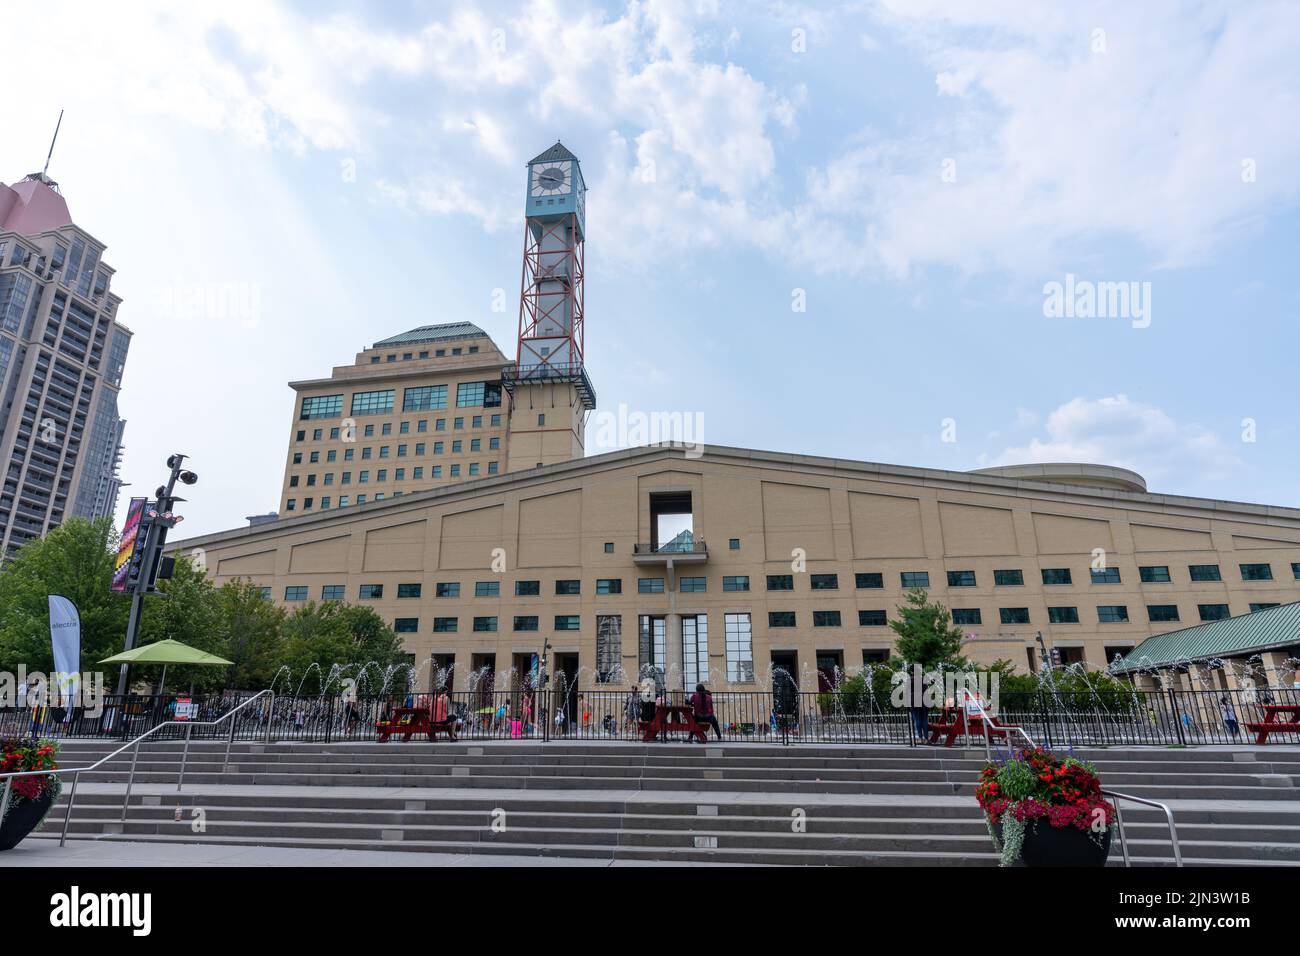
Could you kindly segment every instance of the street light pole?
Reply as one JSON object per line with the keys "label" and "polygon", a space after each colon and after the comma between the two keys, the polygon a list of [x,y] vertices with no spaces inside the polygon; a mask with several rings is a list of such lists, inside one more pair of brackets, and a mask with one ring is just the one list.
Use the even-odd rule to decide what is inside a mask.
{"label": "street light pole", "polygon": [[[177,499],[173,493],[178,480],[185,484],[195,484],[197,475],[182,468],[186,455],[174,454],[167,461],[170,471],[167,483],[157,489],[157,498],[149,512],[150,519],[141,550],[140,571],[131,588],[131,605],[125,639],[124,651],[131,651],[136,646],[144,595],[153,593],[158,573],[161,554],[168,530],[182,519],[171,512]],[[120,701],[124,699],[129,685],[130,664],[122,663],[115,693]]]}

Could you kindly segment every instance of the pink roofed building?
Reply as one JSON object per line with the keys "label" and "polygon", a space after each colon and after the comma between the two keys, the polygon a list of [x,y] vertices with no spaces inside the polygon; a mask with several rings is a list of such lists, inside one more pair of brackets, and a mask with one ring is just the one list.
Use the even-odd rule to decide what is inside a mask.
{"label": "pink roofed building", "polygon": [[0,559],[74,515],[90,518],[113,515],[121,483],[118,477],[125,423],[118,414],[118,395],[132,332],[116,320],[121,299],[110,291],[114,270],[103,261],[104,245],[74,223],[57,183],[40,172],[10,186],[0,182],[0,461],[5,467],[0,493]]}

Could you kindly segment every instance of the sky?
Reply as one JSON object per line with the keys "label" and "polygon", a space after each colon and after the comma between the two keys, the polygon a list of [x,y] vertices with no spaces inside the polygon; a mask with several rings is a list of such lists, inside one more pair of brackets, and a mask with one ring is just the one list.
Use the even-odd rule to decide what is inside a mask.
{"label": "sky", "polygon": [[587,187],[586,355],[602,412],[680,412],[695,417],[706,443],[960,470],[1023,462],[1090,461],[1136,469],[1152,491],[1300,507],[1295,265],[1300,251],[1300,4],[1262,2],[1031,3],[1024,0],[889,0],[828,4],[710,0],[455,2],[45,3],[38,23],[3,0],[0,11],[28,23],[22,42],[6,42],[6,75],[27,78],[0,100],[0,182],[41,169],[59,109],[66,111],[51,167],[77,223],[106,244],[123,322],[135,332],[119,406],[127,421],[123,499],[158,486],[171,451],[187,453],[201,481],[188,490],[183,537],[231,528],[277,507],[294,408],[288,381],[325,376],[377,340],[427,323],[474,321],[511,355],[517,330],[526,161],[560,139],[580,158]]}

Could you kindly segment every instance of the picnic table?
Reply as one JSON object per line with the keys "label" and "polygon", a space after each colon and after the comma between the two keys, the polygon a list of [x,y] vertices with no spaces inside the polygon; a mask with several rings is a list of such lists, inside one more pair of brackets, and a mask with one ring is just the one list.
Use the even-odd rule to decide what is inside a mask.
{"label": "picnic table", "polygon": [[[936,743],[943,736],[945,747],[952,747],[958,737],[963,734],[983,738],[985,734],[983,717],[976,715],[967,715],[964,710],[957,708],[944,708],[938,721],[928,721],[928,727],[930,732],[929,743]],[[991,713],[988,717],[988,733],[990,738],[1007,737],[1013,732],[1017,732],[1021,729],[1016,725],[1003,724]]]}
{"label": "picnic table", "polygon": [[377,722],[378,742],[387,742],[390,737],[401,734],[404,741],[409,741],[413,734],[426,734],[432,742],[436,739],[436,734],[440,732],[446,733],[451,741],[457,740],[455,729],[455,715],[449,714],[445,721],[435,723],[432,719],[432,710],[428,707],[403,707],[394,709],[390,718]]}
{"label": "picnic table", "polygon": [[684,732],[697,737],[702,743],[707,741],[706,725],[696,721],[693,708],[688,705],[670,705],[656,704],[654,719],[650,721],[640,720],[643,742],[653,742],[662,734],[669,732]]}
{"label": "picnic table", "polygon": [[[1256,744],[1265,744],[1270,733],[1300,733],[1300,704],[1265,704],[1260,705],[1265,714],[1263,722],[1245,723],[1246,729],[1256,731]],[[1288,715],[1290,720],[1278,719],[1283,715]]]}

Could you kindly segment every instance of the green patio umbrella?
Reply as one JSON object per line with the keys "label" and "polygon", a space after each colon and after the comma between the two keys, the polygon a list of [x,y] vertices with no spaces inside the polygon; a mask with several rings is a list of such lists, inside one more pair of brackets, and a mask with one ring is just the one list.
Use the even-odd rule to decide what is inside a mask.
{"label": "green patio umbrella", "polygon": [[167,665],[191,665],[230,666],[233,662],[171,639],[166,639],[138,647],[103,660],[100,664],[163,664],[162,678],[159,684],[160,689],[164,687]]}

